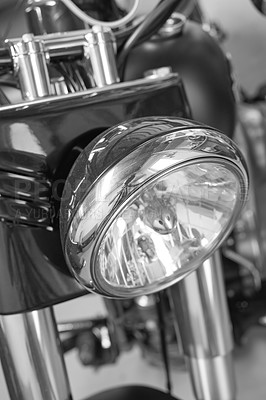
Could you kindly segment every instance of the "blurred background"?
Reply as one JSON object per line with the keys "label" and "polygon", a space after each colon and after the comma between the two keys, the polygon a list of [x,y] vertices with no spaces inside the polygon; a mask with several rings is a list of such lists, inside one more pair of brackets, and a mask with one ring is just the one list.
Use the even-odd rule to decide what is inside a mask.
{"label": "blurred background", "polygon": [[[224,43],[225,50],[231,53],[235,76],[237,84],[242,87],[250,94],[254,93],[259,85],[266,82],[266,19],[255,9],[250,0],[201,0],[202,5],[208,17],[218,23],[226,33],[226,39]],[[136,348],[121,356],[118,364],[97,369],[81,367],[75,350],[66,355],[66,362],[74,399],[78,400],[103,389],[126,383],[141,383],[164,389],[165,385],[165,376],[162,368],[150,365],[146,360],[142,358],[140,349]],[[258,327],[249,332],[244,348],[235,348],[235,358],[239,400],[264,400],[266,396],[266,333],[264,329]],[[90,295],[56,306],[55,310],[58,321],[104,315],[105,311],[101,299],[93,295]],[[27,28],[23,13],[23,6],[17,10],[16,1],[10,0],[0,0],[0,33],[2,37],[15,37],[27,32]],[[183,365],[181,365],[172,369],[172,374],[174,394],[185,400],[192,400],[193,398],[188,376]],[[1,370],[0,373],[0,400],[9,400]],[[143,8],[148,9],[154,5],[157,1],[147,0],[142,0]]]}

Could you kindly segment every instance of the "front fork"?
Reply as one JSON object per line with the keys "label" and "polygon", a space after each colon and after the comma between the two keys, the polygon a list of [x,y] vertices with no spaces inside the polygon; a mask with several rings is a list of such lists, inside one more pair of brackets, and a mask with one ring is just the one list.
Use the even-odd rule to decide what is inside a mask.
{"label": "front fork", "polygon": [[52,309],[48,308],[42,310],[0,317],[0,357],[10,397],[11,400],[72,400],[69,383],[54,316]]}
{"label": "front fork", "polygon": [[236,396],[236,389],[232,355],[233,345],[231,326],[227,303],[220,252],[218,250],[211,258],[206,261],[194,272],[186,278],[170,289],[170,293],[171,303],[174,314],[174,319],[177,323],[177,335],[181,342],[192,382],[194,393],[197,400],[235,400]]}
{"label": "front fork", "polygon": [[[198,269],[198,270],[170,289],[172,307],[177,325],[178,336],[181,341],[188,366],[196,400],[236,400],[236,391],[232,357],[233,342],[231,332],[231,325],[227,305],[220,254],[218,251]],[[0,356],[11,400],[72,400],[69,383],[55,320],[52,309],[45,309],[31,312],[0,317]]]}

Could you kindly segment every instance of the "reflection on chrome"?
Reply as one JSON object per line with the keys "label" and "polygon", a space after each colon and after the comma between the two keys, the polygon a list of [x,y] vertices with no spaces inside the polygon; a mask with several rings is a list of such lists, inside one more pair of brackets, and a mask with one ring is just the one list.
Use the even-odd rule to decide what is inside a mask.
{"label": "reflection on chrome", "polygon": [[100,274],[107,284],[116,287],[132,288],[139,287],[158,282],[174,274],[179,270],[185,271],[193,261],[207,253],[218,235],[228,223],[237,200],[241,194],[239,180],[231,171],[217,163],[200,163],[188,166],[167,175],[162,179],[145,188],[142,192],[130,202],[126,209],[122,210],[110,226],[102,241],[98,254],[97,262]]}
{"label": "reflection on chrome", "polygon": [[61,204],[61,211],[68,216],[60,220],[61,237],[68,265],[71,272],[80,283],[89,290],[110,297],[124,298],[153,293],[166,288],[182,279],[201,265],[219,246],[234,225],[245,203],[248,190],[248,177],[242,155],[230,140],[214,130],[195,125],[191,122],[173,118],[149,117],[144,119],[136,119],[112,128],[101,135],[97,142],[88,146],[77,160],[67,180]]}

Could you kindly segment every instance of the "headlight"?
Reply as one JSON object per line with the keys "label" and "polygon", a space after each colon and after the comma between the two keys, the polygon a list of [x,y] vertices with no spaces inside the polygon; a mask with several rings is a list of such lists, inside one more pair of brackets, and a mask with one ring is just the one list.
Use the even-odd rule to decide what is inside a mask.
{"label": "headlight", "polygon": [[143,119],[137,119],[118,125],[103,133],[87,146],[75,163],[68,177],[63,194],[61,209],[61,232],[64,251],[69,268],[79,282],[90,290],[108,296],[122,298],[152,293],[167,287],[181,279],[196,268],[211,255],[233,226],[246,199],[248,187],[247,174],[240,153],[232,141],[212,128],[199,126],[189,121],[172,118],[150,117]]}

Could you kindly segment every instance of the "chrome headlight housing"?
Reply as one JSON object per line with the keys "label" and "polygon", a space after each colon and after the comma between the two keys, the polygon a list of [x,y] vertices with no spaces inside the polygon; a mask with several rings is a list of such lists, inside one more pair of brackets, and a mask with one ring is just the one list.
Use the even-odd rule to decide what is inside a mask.
{"label": "chrome headlight housing", "polygon": [[116,126],[104,132],[86,147],[75,163],[66,181],[61,204],[61,236],[66,260],[71,272],[81,284],[89,290],[111,297],[125,298],[152,293],[165,288],[178,281],[194,270],[213,253],[232,228],[246,200],[248,188],[248,180],[245,164],[239,151],[233,142],[221,133],[211,128],[198,125],[193,122],[175,118],[149,117],[130,121]]}

